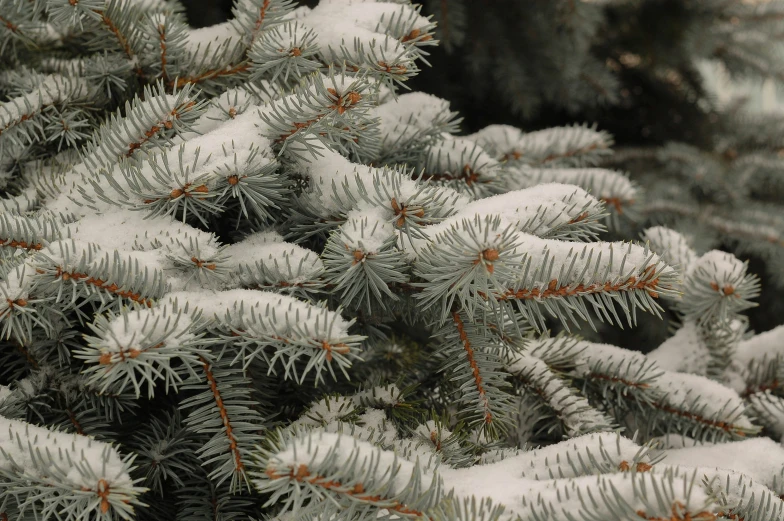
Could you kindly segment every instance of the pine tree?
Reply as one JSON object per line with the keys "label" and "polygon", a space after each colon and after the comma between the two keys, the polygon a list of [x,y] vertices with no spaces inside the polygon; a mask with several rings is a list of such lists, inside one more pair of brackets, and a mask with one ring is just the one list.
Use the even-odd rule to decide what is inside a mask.
{"label": "pine tree", "polygon": [[[573,125],[526,133],[503,125],[460,136],[458,116],[444,99],[405,89],[436,43],[433,22],[409,2],[322,0],[313,10],[285,0],[236,0],[231,21],[204,29],[190,29],[177,2],[165,0],[0,0],[0,166],[3,180],[0,221],[0,519],[189,519],[653,520],[784,519],[784,394],[779,383],[784,327],[754,336],[744,318],[761,288],[748,266],[729,252],[696,250],[686,235],[660,225],[618,242],[602,239],[628,231],[623,219],[644,190],[619,172],[597,166],[612,157],[612,137],[596,127]],[[664,312],[677,313],[682,327],[650,355],[580,338],[579,328],[635,326],[639,314]]]}

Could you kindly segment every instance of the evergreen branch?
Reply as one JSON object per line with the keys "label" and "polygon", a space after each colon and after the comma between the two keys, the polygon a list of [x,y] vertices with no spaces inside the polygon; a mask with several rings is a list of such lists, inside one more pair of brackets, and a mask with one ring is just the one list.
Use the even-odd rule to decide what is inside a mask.
{"label": "evergreen branch", "polygon": [[259,432],[264,429],[264,421],[259,411],[255,409],[248,384],[249,380],[244,376],[241,367],[232,366],[230,354],[225,352],[217,357],[199,357],[202,373],[192,377],[184,388],[199,392],[182,401],[180,407],[188,411],[186,422],[194,432],[212,434],[211,438],[197,451],[202,463],[212,468],[209,477],[218,486],[229,479],[229,490],[236,493],[248,484],[248,459]]}
{"label": "evergreen branch", "polygon": [[442,495],[441,486],[437,476],[429,476],[421,472],[417,465],[398,459],[394,453],[376,448],[369,444],[335,434],[316,431],[298,435],[282,434],[282,439],[271,448],[257,455],[257,470],[253,474],[254,484],[259,490],[272,494],[268,504],[279,503],[284,511],[294,511],[299,514],[322,512],[326,515],[349,516],[364,520],[375,519],[380,510],[387,510],[405,518],[414,517],[429,519],[428,510],[436,506]]}
{"label": "evergreen branch", "polygon": [[[655,300],[661,293],[673,294],[676,272],[645,248],[629,244],[594,243],[582,246],[578,254],[574,243],[544,239],[516,232],[500,218],[475,216],[470,221],[460,214],[427,229],[431,238],[428,244],[422,241],[415,265],[415,273],[425,281],[420,297],[426,308],[440,301],[444,311],[456,298],[469,313],[483,302],[504,307],[513,302],[521,314],[532,324],[541,326],[543,319],[540,306],[559,316],[571,317],[575,313],[587,320],[589,316],[587,302],[603,319],[621,321],[613,304],[618,303],[631,324],[637,308],[657,312]],[[615,259],[617,249],[622,250],[620,262]]]}
{"label": "evergreen branch", "polygon": [[453,138],[435,143],[427,149],[421,165],[424,169],[424,178],[441,183],[460,192],[466,192],[475,198],[502,192],[500,165],[481,148],[466,138]]}
{"label": "evergreen branch", "polygon": [[167,69],[168,61],[167,50],[168,52],[167,35],[167,27],[163,24],[158,24],[157,29],[160,52],[160,58],[161,78],[165,85],[169,81]]}
{"label": "evergreen branch", "polygon": [[485,218],[498,215],[518,231],[546,238],[583,241],[597,236],[600,231],[604,231],[605,227],[596,221],[605,215],[603,205],[595,198],[576,186],[553,183],[546,183],[473,201],[460,208],[460,215]]}
{"label": "evergreen branch", "polygon": [[12,338],[20,344],[33,338],[34,327],[39,327],[45,331],[51,329],[51,324],[45,315],[41,314],[33,304],[30,291],[33,277],[31,268],[25,264],[15,266],[5,275],[0,283],[0,292],[3,298],[0,299],[0,319],[2,323],[2,336],[7,339]]}
{"label": "evergreen branch", "polygon": [[270,7],[270,0],[264,0],[261,6],[258,10],[258,14],[255,19],[253,25],[253,29],[250,36],[251,38],[251,46],[259,35],[261,31],[265,19],[268,11]]}
{"label": "evergreen branch", "polygon": [[19,27],[8,19],[4,18],[5,17],[0,16],[0,24],[4,25],[6,28],[8,30],[15,34],[19,32]]}
{"label": "evergreen branch", "polygon": [[[420,92],[398,96],[400,87],[426,63],[435,25],[407,0],[329,1],[295,9],[293,0],[236,0],[232,20],[205,28],[189,28],[175,0],[0,0],[0,61],[11,68],[0,75],[0,222],[0,334],[0,462],[0,519],[246,520],[249,516],[350,521],[395,517],[453,521],[704,520],[784,521],[783,451],[769,438],[784,435],[784,354],[779,330],[751,337],[743,312],[757,295],[759,284],[737,258],[705,247],[721,237],[765,262],[770,275],[778,277],[784,222],[778,215],[780,126],[773,115],[746,120],[721,115],[713,151],[679,143],[622,157],[642,163],[632,170],[688,184],[648,183],[652,198],[621,174],[593,166],[610,156],[611,136],[586,125],[526,132],[500,125],[457,138],[458,120],[446,101]],[[483,74],[473,85],[496,84],[526,112],[550,102],[569,110],[615,94],[614,72],[653,79],[687,103],[703,96],[696,69],[619,50],[605,65],[597,36],[609,26],[611,39],[629,36],[601,20],[638,12],[635,6],[595,2],[507,3],[509,19],[531,19],[530,30],[509,34],[485,10],[449,0],[445,21],[452,43],[466,36],[464,29],[501,35],[501,46],[478,40],[467,55]],[[733,74],[763,71],[773,55],[762,39],[776,32],[774,6],[746,7],[719,0],[675,12],[707,22],[702,54],[718,54]],[[635,322],[638,310],[660,313],[659,297],[670,297],[680,329],[649,356],[569,337],[537,338],[528,333],[560,322]],[[646,231],[651,247],[599,241],[608,214],[615,234],[627,231],[633,207],[684,221],[684,236],[659,227]],[[519,61],[513,52],[518,39],[530,48],[554,45],[544,56]],[[118,441],[139,455],[137,469],[110,447],[102,439]],[[711,16],[716,12],[754,18],[753,30]],[[552,63],[563,73],[559,88],[541,92]],[[143,480],[151,489],[149,510],[137,513]],[[35,432],[5,425],[23,420],[43,425]],[[682,37],[680,51],[697,41]]]}
{"label": "evergreen branch", "polygon": [[80,79],[73,80],[59,75],[51,75],[46,77],[30,92],[0,104],[0,136],[14,129],[18,136],[3,136],[9,142],[21,144],[34,141],[37,135],[43,131],[43,117],[48,108],[83,101],[90,96],[91,90],[86,82]]}
{"label": "evergreen branch", "polygon": [[522,470],[520,477],[539,481],[560,480],[589,476],[611,475],[632,470],[636,472],[649,472],[663,459],[652,453],[649,446],[641,446],[615,432],[605,432],[582,435],[547,446],[524,452],[503,461],[508,465],[513,464]]}
{"label": "evergreen branch", "polygon": [[283,237],[274,232],[260,232],[249,235],[242,240],[226,247],[224,252],[229,260],[228,268],[234,275],[234,279],[240,287],[277,291],[294,295],[312,296],[323,288],[324,284],[321,279],[325,265],[315,252],[294,244],[283,242]]}
{"label": "evergreen branch", "polygon": [[43,216],[29,217],[8,212],[0,215],[0,255],[12,257],[19,252],[31,253],[41,250],[53,240],[59,240],[61,236],[60,230],[61,226],[59,222],[51,217]]}
{"label": "evergreen branch", "polygon": [[637,187],[626,177],[618,172],[597,168],[573,168],[569,169],[553,168],[532,169],[524,166],[511,171],[516,174],[516,178],[510,180],[510,185],[516,189],[537,185],[546,182],[554,182],[580,186],[595,197],[601,200],[619,216],[629,213],[639,196]]}
{"label": "evergreen branch", "polygon": [[[318,160],[301,159],[298,163],[298,169],[309,182],[309,189],[300,196],[299,203],[307,214],[307,224],[297,225],[295,230],[313,233],[314,226],[312,216],[341,225],[350,212],[374,208],[379,220],[385,212],[389,221],[412,237],[422,237],[421,226],[437,222],[454,213],[454,208],[467,204],[468,198],[451,189],[413,180],[405,172],[396,169],[372,167],[353,163],[333,150],[318,151],[323,156]],[[316,229],[323,230],[333,227],[325,223]]]}
{"label": "evergreen branch", "polygon": [[14,196],[8,196],[0,197],[0,209],[7,213],[13,213],[22,214],[36,207],[39,203],[38,196],[35,189],[30,187],[28,187],[23,190],[21,194]]}
{"label": "evergreen branch", "polygon": [[187,130],[192,122],[201,114],[202,104],[195,101],[194,93],[191,88],[187,87],[169,96],[163,92],[163,86],[159,83],[154,88],[144,87],[143,100],[136,96],[131,103],[127,104],[124,117],[119,112],[113,115],[94,135],[84,155],[85,166],[94,171],[112,164],[119,162],[120,158],[129,157],[137,150],[143,148],[148,144],[155,144],[168,141],[173,130],[178,131]]}
{"label": "evergreen branch", "polygon": [[292,2],[288,0],[252,0],[248,2],[234,4],[232,8],[236,23],[242,27],[242,33],[247,41],[246,48],[251,49],[256,41],[265,35],[277,25],[287,19],[287,15],[291,12]]}
{"label": "evergreen branch", "polygon": [[718,231],[724,235],[739,241],[750,240],[766,243],[779,247],[784,246],[784,233],[769,225],[761,225],[752,221],[736,220],[727,219],[719,207],[708,205],[702,208],[692,207],[671,201],[655,200],[646,204],[643,210],[646,214],[662,213],[679,215],[678,216],[695,220],[700,224],[714,230]]}
{"label": "evergreen branch", "polygon": [[406,269],[402,254],[395,247],[398,238],[394,226],[385,219],[385,210],[375,208],[368,211],[357,211],[349,213],[346,221],[329,239],[322,255],[325,267],[325,279],[334,286],[333,292],[340,293],[342,303],[348,306],[373,310],[374,308],[385,309],[387,300],[397,301],[397,297],[388,286],[407,282]]}
{"label": "evergreen branch", "polygon": [[646,229],[643,233],[643,238],[649,242],[652,250],[660,253],[663,259],[682,273],[687,273],[691,271],[693,264],[697,258],[697,254],[683,235],[666,227],[660,226],[657,226]]}
{"label": "evergreen branch", "polygon": [[292,425],[295,426],[308,426],[325,428],[331,424],[355,422],[359,414],[360,406],[355,399],[343,396],[327,396],[311,404],[299,417]]}
{"label": "evergreen branch", "polygon": [[[703,377],[682,373],[662,372],[653,361],[640,354],[606,345],[584,342],[585,349],[578,357],[581,362],[575,372],[597,391],[597,397],[611,398],[618,410],[613,413],[620,422],[626,413],[631,413],[637,420],[637,427],[651,434],[659,432],[675,432],[688,433],[697,439],[712,440],[740,439],[757,433],[758,429],[746,415],[746,408],[741,398],[734,391]],[[651,414],[657,410],[661,415]]]}
{"label": "evergreen branch", "polygon": [[379,128],[381,144],[379,157],[374,159],[374,163],[380,165],[397,163],[420,164],[427,150],[443,138],[443,133],[456,133],[459,120],[456,113],[451,111],[447,101],[422,92],[413,92],[400,95],[396,98],[383,102],[371,112],[379,118]]}
{"label": "evergreen branch", "polygon": [[475,428],[483,439],[492,440],[500,437],[508,431],[513,413],[511,395],[505,391],[509,387],[497,347],[493,342],[485,327],[480,324],[469,322],[466,312],[453,311],[450,316],[451,321],[435,331],[434,337],[439,340],[438,355],[443,360],[441,369],[460,391],[460,397],[456,402],[463,406],[457,414],[459,419],[465,421],[467,426]]}
{"label": "evergreen branch", "polygon": [[286,475],[270,469],[266,473],[270,480],[286,479],[313,486],[315,488],[322,488],[326,491],[355,501],[369,504],[400,515],[420,518],[424,517],[424,512],[415,509],[395,500],[386,500],[379,494],[366,493],[363,485],[357,484],[349,487],[334,479],[311,472],[306,465],[299,465],[296,470],[292,469]]}
{"label": "evergreen branch", "polygon": [[[314,28],[315,40],[320,49],[321,59],[326,66],[344,64],[356,71],[361,70],[380,79],[391,86],[405,81],[417,73],[416,59],[422,56],[418,49],[432,26],[429,21],[418,13],[411,5],[386,2],[380,2],[372,18],[357,19],[352,31],[348,34],[341,25],[336,26],[332,21],[341,15],[340,7],[332,4],[321,4],[299,20],[304,26]],[[404,44],[405,36],[409,35],[417,28],[423,39],[412,38]]]}
{"label": "evergreen branch", "polygon": [[[116,39],[122,50],[131,62],[137,62],[137,58],[129,43],[128,39],[122,32],[118,26],[112,18],[107,11],[96,11],[96,14],[99,15],[101,22],[105,27]],[[134,68],[134,72],[141,77],[144,75],[141,67],[137,64]],[[110,8],[115,4],[110,4]]]}
{"label": "evergreen branch", "polygon": [[553,410],[557,416],[559,430],[569,437],[579,436],[586,433],[608,431],[614,429],[614,421],[593,406],[573,388],[571,388],[566,380],[553,372],[545,362],[527,354],[522,354],[506,364],[506,370],[527,389],[539,397],[549,409]]}
{"label": "evergreen branch", "polygon": [[245,466],[241,459],[241,455],[238,448],[236,439],[233,433],[231,422],[225,407],[223,401],[217,382],[208,362],[203,358],[201,358],[205,375],[219,411],[232,454],[234,461],[235,472],[243,473]]}
{"label": "evergreen branch", "polygon": [[755,305],[749,300],[759,295],[759,282],[757,278],[747,274],[747,266],[731,254],[714,250],[698,258],[685,278],[683,286],[684,296],[679,308],[688,316],[696,317],[699,324],[715,321],[726,322],[731,315]]}
{"label": "evergreen branch", "polygon": [[157,494],[163,497],[165,484],[172,482],[179,487],[183,487],[190,476],[197,474],[200,469],[198,460],[193,456],[198,449],[198,445],[190,437],[192,433],[183,426],[179,412],[177,409],[161,418],[155,416],[149,423],[149,429],[140,430],[134,433],[130,444],[138,455],[136,460],[137,468],[137,474],[145,476],[144,484]]}
{"label": "evergreen branch", "polygon": [[168,81],[167,86],[174,89],[184,88],[190,84],[195,84],[216,78],[230,77],[244,73],[250,70],[251,63],[246,61],[227,68],[222,68],[204,71],[194,76],[178,77],[174,80]]}
{"label": "evergreen branch", "polygon": [[319,69],[321,65],[317,57],[318,49],[313,32],[305,28],[301,24],[294,22],[264,32],[261,38],[255,41],[251,49],[249,56],[253,63],[251,79],[263,78],[272,72],[271,83],[278,81],[285,85],[290,81],[290,77],[301,77]]}
{"label": "evergreen branch", "polygon": [[222,520],[231,521],[249,519],[258,512],[259,504],[258,500],[252,496],[236,494],[231,491],[229,485],[225,484],[218,486],[201,470],[188,475],[184,485],[177,490],[176,502],[177,520],[194,520],[205,521]]}
{"label": "evergreen branch", "polygon": [[28,275],[20,280],[28,292],[39,295],[48,302],[67,308],[77,309],[85,303],[99,301],[102,307],[109,305],[119,306],[124,300],[150,307],[154,300],[162,296],[165,290],[165,280],[158,266],[145,265],[149,258],[136,254],[104,253],[96,244],[73,240],[55,241],[31,257],[27,262]]}
{"label": "evergreen branch", "polygon": [[281,152],[288,150],[293,142],[308,149],[313,146],[304,138],[311,136],[333,143],[340,149],[346,148],[357,149],[357,143],[353,140],[370,127],[372,122],[366,120],[365,116],[373,100],[368,95],[372,85],[362,76],[353,77],[330,69],[329,75],[315,74],[295,93],[272,102],[258,110],[258,116],[264,123],[261,134],[282,145]]}
{"label": "evergreen branch", "polygon": [[488,498],[483,498],[478,501],[475,497],[458,499],[450,496],[444,499],[434,512],[431,517],[438,520],[469,521],[500,521],[504,519],[505,509],[504,505],[493,504],[492,500]]}
{"label": "evergreen branch", "polygon": [[738,343],[735,359],[740,366],[740,374],[748,386],[756,387],[767,381],[779,380],[781,371],[779,361],[784,354],[781,348],[784,335],[784,326],[779,326],[769,331],[755,335]]}
{"label": "evergreen branch", "polygon": [[[57,366],[48,364],[47,356],[40,356],[41,363],[47,364],[38,366],[26,377],[17,381],[3,407],[6,417],[10,406],[13,417],[30,421],[44,422],[52,428],[69,432],[75,432],[81,435],[88,434],[98,439],[109,439],[117,435],[111,429],[111,422],[117,419],[118,411],[133,409],[135,405],[129,395],[110,395],[101,393],[80,376],[58,374]],[[35,355],[42,354],[36,351]]]}
{"label": "evergreen branch", "polygon": [[138,496],[146,489],[136,486],[129,473],[133,457],[122,457],[113,446],[86,437],[50,431],[19,421],[0,417],[0,430],[4,435],[0,442],[0,471],[8,482],[8,487],[3,495],[15,498],[20,508],[30,508],[46,517],[56,512],[69,511],[78,516],[99,516],[116,515],[123,519],[132,519],[134,505],[141,505]]}
{"label": "evergreen branch", "polygon": [[[641,517],[688,520],[687,511],[694,515],[705,511],[711,520],[739,506],[746,512],[752,512],[758,505],[766,515],[773,514],[775,520],[784,514],[771,498],[771,490],[736,472],[714,469],[710,459],[697,456],[701,447],[695,448],[695,456],[687,466],[667,465],[661,461],[661,455],[651,457],[649,447],[641,447],[612,433],[588,435],[537,450],[524,452],[495,462],[463,469],[441,469],[440,473],[447,487],[453,486],[455,497],[487,496],[506,506],[510,516],[561,521],[576,519],[637,519]],[[499,488],[494,478],[502,468],[526,469],[524,474],[508,479],[503,490]],[[761,496],[768,504],[764,507],[758,500]],[[737,452],[742,459],[744,450]],[[684,454],[683,463],[690,458]]]}
{"label": "evergreen branch", "polygon": [[[275,373],[277,363],[283,364],[284,377],[302,381],[310,371],[315,371],[316,382],[322,381],[324,370],[335,378],[335,366],[344,373],[358,355],[358,342],[364,338],[348,332],[352,323],[343,319],[339,313],[282,295],[269,292],[239,289],[222,292],[179,292],[166,295],[169,303],[180,299],[201,312],[208,325],[221,332],[221,336],[237,349],[235,361],[242,360],[242,366],[246,368],[257,358],[264,359],[270,373]],[[297,365],[301,361],[305,361],[304,368]]]}
{"label": "evergreen branch", "polygon": [[466,353],[466,358],[471,370],[481,406],[484,412],[483,420],[486,425],[491,424],[494,420],[490,407],[486,391],[482,382],[483,380],[469,339],[464,327],[463,322],[458,312],[454,312],[452,316],[464,349]]}
{"label": "evergreen branch", "polygon": [[[149,398],[154,397],[156,380],[164,380],[167,392],[170,387],[176,391],[184,372],[193,375],[205,352],[199,329],[198,316],[175,306],[162,305],[152,309],[123,310],[120,314],[112,316],[99,316],[89,326],[96,336],[85,336],[88,345],[74,352],[74,356],[91,364],[85,371],[89,376],[89,382],[101,386],[102,391],[109,389],[116,393],[122,393],[129,384],[137,397],[141,395],[142,385],[147,384]],[[171,365],[177,359],[182,365]]]}
{"label": "evergreen branch", "polygon": [[468,137],[480,145],[500,161],[507,161],[546,168],[557,167],[580,167],[594,165],[605,156],[611,154],[610,146],[614,143],[608,133],[586,126],[556,127],[539,131],[524,133],[518,129],[505,125],[492,125]]}

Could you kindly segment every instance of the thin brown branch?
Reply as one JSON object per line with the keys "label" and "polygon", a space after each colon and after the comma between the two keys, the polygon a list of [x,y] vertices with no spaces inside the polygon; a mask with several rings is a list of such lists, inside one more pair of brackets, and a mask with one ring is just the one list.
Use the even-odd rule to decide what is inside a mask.
{"label": "thin brown branch", "polygon": [[481,403],[485,412],[484,417],[485,423],[490,424],[493,420],[493,416],[490,410],[490,405],[482,381],[482,377],[474,355],[474,351],[465,329],[464,324],[458,312],[453,312],[452,317],[457,329],[466,354],[467,359],[473,375],[474,383],[478,391]]}
{"label": "thin brown branch", "polygon": [[245,466],[242,460],[240,451],[231,425],[231,421],[224,403],[215,377],[207,360],[202,357],[200,357],[207,380],[213,395],[222,420],[227,438],[229,442],[230,449],[234,457],[235,471],[241,473],[244,471]]}
{"label": "thin brown branch", "polygon": [[232,67],[208,70],[198,75],[189,77],[177,78],[176,81],[169,81],[167,85],[171,88],[172,87],[181,88],[189,83],[196,83],[218,77],[230,76],[248,71],[250,67],[250,62],[245,61]]}
{"label": "thin brown branch", "polygon": [[546,289],[542,290],[538,288],[530,289],[509,290],[505,293],[496,297],[500,300],[511,300],[515,299],[524,300],[565,297],[599,293],[607,293],[623,291],[644,290],[654,298],[658,297],[657,289],[659,282],[659,277],[653,278],[656,269],[650,265],[643,273],[647,277],[639,280],[633,276],[624,281],[613,284],[609,282],[588,285],[580,284],[573,286],[569,284],[560,285],[557,279],[551,280]]}
{"label": "thin brown branch", "polygon": [[[55,273],[55,277],[64,281],[73,280],[97,287],[120,297],[127,298],[133,301],[144,305],[148,307],[152,307],[152,299],[143,297],[140,293],[122,289],[114,283],[109,283],[99,278],[93,277],[88,274],[75,271],[68,271],[58,266]],[[38,268],[37,272],[42,274],[46,272]]]}

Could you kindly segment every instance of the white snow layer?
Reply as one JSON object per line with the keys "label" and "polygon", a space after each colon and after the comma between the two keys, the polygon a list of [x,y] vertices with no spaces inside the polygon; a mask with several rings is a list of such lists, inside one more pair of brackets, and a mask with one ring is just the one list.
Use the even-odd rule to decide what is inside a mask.
{"label": "white snow layer", "polygon": [[382,142],[388,145],[395,142],[405,142],[419,133],[433,128],[434,124],[447,121],[451,116],[449,108],[449,102],[435,96],[420,92],[403,94],[372,109],[371,115],[378,117],[380,121],[379,129],[381,134]]}
{"label": "white snow layer", "polygon": [[99,491],[99,483],[102,479],[111,488],[131,488],[134,484],[128,472],[128,466],[114,447],[86,436],[48,430],[22,421],[0,417],[0,469],[13,473],[30,474],[43,483],[59,483],[76,491],[84,490]]}
{"label": "white snow layer", "polygon": [[250,333],[268,337],[272,336],[297,340],[315,339],[319,341],[340,342],[341,338],[346,337],[351,323],[342,318],[340,314],[285,295],[259,290],[234,289],[229,291],[211,292],[207,290],[168,293],[163,302],[177,302],[179,306],[188,303],[191,311],[201,310],[204,318],[234,328],[241,328]]}
{"label": "white snow layer", "polygon": [[[589,511],[597,519],[611,519],[616,510],[600,498],[606,495],[625,498],[630,508],[623,508],[631,517],[640,511],[653,518],[671,515],[672,504],[660,505],[656,494],[642,494],[642,490],[660,488],[662,483],[672,479],[672,502],[680,501],[692,512],[702,511],[709,502],[708,496],[702,487],[696,485],[689,494],[690,473],[666,477],[650,472],[618,472],[623,462],[630,464],[640,460],[643,452],[638,446],[614,433],[588,435],[565,441],[546,448],[513,456],[496,463],[461,469],[440,469],[439,474],[443,477],[446,491],[453,489],[458,497],[488,497],[507,507],[505,519],[514,519],[517,514],[523,519],[541,517],[546,510],[548,521],[563,521],[589,517]],[[590,462],[585,468],[590,470],[573,478],[575,469],[580,469],[579,458],[593,462],[589,454],[604,464],[605,468],[593,468]],[[588,503],[591,507],[586,511],[585,497],[595,497],[597,501]],[[559,472],[564,472],[567,479],[558,478]]]}
{"label": "white snow layer", "polygon": [[[242,171],[259,170],[271,162],[270,141],[262,136],[262,131],[266,127],[260,119],[257,110],[249,110],[217,125],[207,133],[188,140],[181,144],[152,150],[139,156],[138,170],[130,169],[115,164],[107,166],[107,171],[91,173],[85,163],[76,166],[67,174],[62,193],[47,203],[47,210],[53,213],[72,214],[81,217],[94,213],[111,213],[120,207],[143,208],[146,200],[167,197],[175,190],[182,190],[185,185],[204,185],[209,191],[213,191],[217,182],[233,174],[237,164]],[[135,176],[142,177],[152,184],[152,188],[134,189],[129,181]],[[138,138],[130,136],[127,142],[135,142]],[[81,206],[74,206],[73,201],[79,201]]]}
{"label": "white snow layer", "polygon": [[[111,320],[107,329],[102,335],[102,341],[100,347],[102,353],[123,353],[134,350],[143,353],[149,350],[155,350],[164,345],[168,348],[174,348],[184,345],[196,337],[191,331],[192,324],[191,313],[175,310],[169,303],[154,308],[132,310],[122,314]],[[117,360],[126,360],[124,355]]]}
{"label": "white snow layer", "polygon": [[389,243],[390,239],[396,237],[396,229],[390,221],[390,213],[388,209],[376,207],[365,210],[353,210],[348,213],[346,222],[340,228],[340,235],[341,239],[349,250],[358,250],[368,254],[378,253],[385,244]]}
{"label": "white snow layer", "polygon": [[68,78],[58,75],[50,75],[45,78],[36,89],[29,93],[12,99],[0,105],[0,129],[6,129],[22,121],[23,116],[35,115],[46,106],[58,103],[77,101],[87,96],[89,92],[88,84],[78,78]]}
{"label": "white snow layer", "polygon": [[[334,218],[344,212],[348,206],[358,210],[379,206],[366,197],[366,193],[374,194],[378,185],[382,197],[388,194],[390,201],[393,196],[399,203],[408,204],[423,192],[423,185],[399,172],[384,168],[379,168],[353,163],[338,153],[330,150],[320,150],[320,157],[309,161],[303,158],[299,162],[299,167],[303,175],[310,178],[310,189],[303,198],[311,208],[325,218]],[[440,197],[432,203],[448,208],[460,208],[468,202],[467,198],[448,188],[440,187],[434,189]],[[389,214],[390,223],[395,217],[390,203]]]}
{"label": "white snow layer", "polygon": [[766,362],[770,363],[779,358],[784,357],[784,325],[780,325],[773,329],[756,335],[746,340],[740,342],[736,352],[736,359],[745,367],[749,366],[752,362]]}
{"label": "white snow layer", "polygon": [[507,125],[491,125],[467,137],[486,149],[498,159],[513,160],[521,160],[527,163],[542,164],[561,159],[574,159],[587,152],[608,152],[612,141],[608,134],[589,127],[579,126],[555,127],[537,131],[525,133],[518,129]]}
{"label": "white snow layer", "polygon": [[314,30],[315,41],[320,49],[320,53],[328,60],[341,63],[345,61],[363,63],[372,58],[377,61],[374,65],[382,69],[394,63],[404,67],[412,67],[414,55],[407,50],[407,46],[397,39],[406,35],[391,35],[390,24],[397,20],[406,20],[409,30],[426,28],[430,21],[417,13],[413,6],[394,2],[353,2],[349,7],[343,1],[321,2],[315,7],[297,18],[300,23]]}
{"label": "white snow layer", "polygon": [[0,385],[0,405],[2,405],[2,402],[8,398],[8,396],[10,396],[12,392],[10,388],[8,386]]}
{"label": "white snow layer", "polygon": [[773,490],[778,494],[784,493],[784,449],[781,445],[768,438],[763,437],[733,442],[702,445],[664,451],[660,454],[664,457],[662,463],[666,465],[677,465],[689,467],[714,468],[742,473],[760,483]]}
{"label": "white snow layer", "polygon": [[595,214],[600,212],[601,204],[584,190],[577,186],[555,183],[548,183],[520,190],[512,191],[476,200],[461,207],[458,214],[451,221],[459,219],[471,219],[476,217],[499,216],[504,222],[512,225],[515,229],[543,236],[552,230],[569,223],[580,217],[584,213]]}
{"label": "white snow layer", "polygon": [[651,249],[661,255],[664,260],[684,274],[690,272],[693,264],[697,258],[697,254],[690,245],[687,239],[681,234],[669,228],[662,226],[655,226],[644,230],[643,239],[649,241]]}
{"label": "white snow layer", "polygon": [[[382,450],[372,444],[344,435],[316,430],[288,441],[283,449],[275,454],[268,463],[266,470],[286,475],[304,465],[310,472],[316,472],[318,467],[324,465],[329,455],[338,455],[334,462],[343,463],[356,460],[358,467],[356,472],[374,481],[388,482],[390,487],[385,487],[385,495],[400,495],[411,483],[416,464],[397,457],[393,452]],[[420,485],[425,489],[429,488],[433,482],[433,477],[426,474],[421,477]]]}
{"label": "white snow layer", "polygon": [[283,237],[275,231],[266,231],[252,234],[240,241],[225,247],[223,253],[227,259],[225,265],[232,273],[236,273],[238,283],[246,285],[257,283],[261,280],[271,283],[284,283],[292,285],[315,281],[324,270],[323,263],[317,253],[295,244],[284,242]]}
{"label": "white snow layer", "polygon": [[512,175],[509,179],[509,185],[515,189],[538,185],[544,183],[563,183],[580,186],[595,197],[603,200],[611,207],[622,214],[627,205],[633,204],[637,195],[637,190],[629,178],[622,174],[611,170],[599,168],[537,169],[523,167],[511,169]]}
{"label": "white snow layer", "polygon": [[646,355],[649,359],[655,361],[663,370],[679,372],[684,371],[699,374],[705,374],[710,360],[710,353],[706,345],[700,338],[696,323],[688,320],[674,335]]}

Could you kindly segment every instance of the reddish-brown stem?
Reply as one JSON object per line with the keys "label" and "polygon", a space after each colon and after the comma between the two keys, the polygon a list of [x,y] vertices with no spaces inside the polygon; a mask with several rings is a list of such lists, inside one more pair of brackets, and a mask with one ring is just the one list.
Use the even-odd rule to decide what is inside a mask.
{"label": "reddish-brown stem", "polygon": [[478,391],[482,406],[485,412],[484,417],[484,422],[488,424],[492,423],[493,419],[488,398],[482,382],[482,377],[476,360],[474,351],[465,329],[464,324],[458,312],[453,312],[452,317],[457,329],[466,354],[466,357],[471,368],[475,385]]}
{"label": "reddish-brown stem", "polygon": [[234,457],[235,467],[235,472],[242,472],[244,469],[244,464],[241,458],[241,454],[235,437],[232,429],[231,422],[220,392],[217,382],[209,364],[206,359],[200,357],[207,380],[213,395],[223,423],[229,443],[230,449]]}

